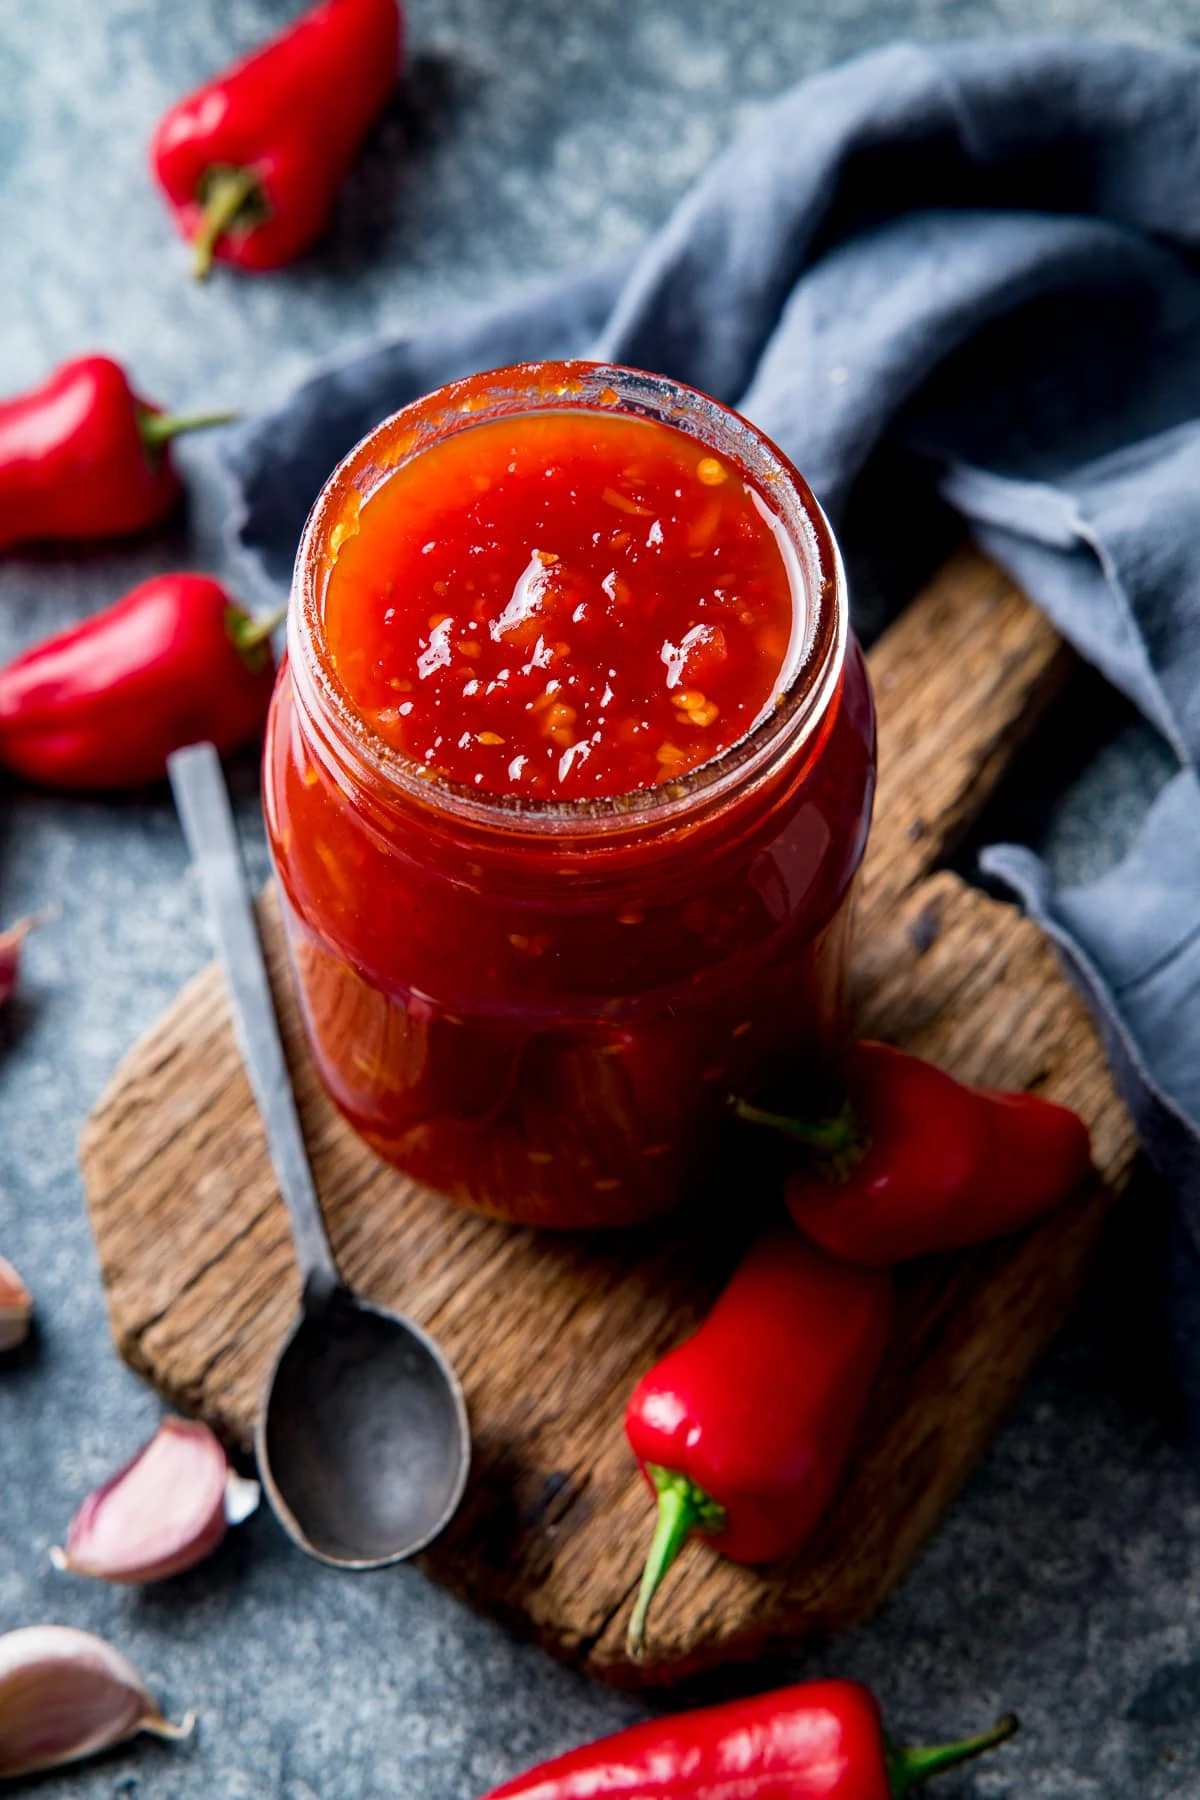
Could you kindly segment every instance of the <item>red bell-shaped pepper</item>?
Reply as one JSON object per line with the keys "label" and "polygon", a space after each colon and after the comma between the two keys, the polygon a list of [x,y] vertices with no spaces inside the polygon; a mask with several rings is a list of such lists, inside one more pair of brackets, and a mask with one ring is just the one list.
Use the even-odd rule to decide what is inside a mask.
{"label": "red bell-shaped pepper", "polygon": [[151,145],[151,164],[183,238],[193,246],[195,273],[205,276],[215,257],[245,270],[265,271],[289,263],[316,239],[329,219],[335,196],[368,130],[394,86],[400,65],[402,29],[398,0],[323,0],[267,44],[171,107],[159,123]]}
{"label": "red bell-shaped pepper", "polygon": [[168,754],[186,744],[209,739],[224,753],[256,738],[263,728],[275,677],[269,635],[279,618],[251,619],[215,580],[201,574],[160,575],[137,586],[112,607],[26,651],[0,670],[0,765],[33,781],[66,789],[91,790],[141,785],[163,777]]}
{"label": "red bell-shaped pepper", "polygon": [[94,354],[65,362],[38,388],[0,402],[0,551],[28,542],[93,540],[128,535],[158,522],[173,509],[183,491],[169,457],[169,439],[185,431],[228,422],[233,413],[171,416],[134,394],[124,370],[110,358]]}
{"label": "red bell-shaped pepper", "polygon": [[892,1282],[887,1272],[855,1268],[829,1257],[792,1230],[781,1227],[754,1243],[701,1328],[642,1378],[628,1402],[625,1433],[658,1499],[658,1521],[629,1633],[630,1652],[639,1655],[648,1609],[659,1584],[690,1534],[698,1531],[719,1551],[740,1562],[761,1563],[799,1547],[816,1523],[838,1486],[853,1436],[888,1342],[893,1310]]}
{"label": "red bell-shaped pepper", "polygon": [[847,1068],[847,1099],[839,1115],[824,1119],[790,1118],[738,1102],[735,1108],[743,1119],[772,1126],[805,1146],[804,1163],[787,1177],[784,1199],[797,1226],[834,1255],[855,1263],[878,1266],[972,1245],[1020,1230],[1067,1197],[1092,1171],[1088,1129],[1074,1112],[1030,1094],[966,1086],[922,1059],[880,1043],[863,1042],[852,1047]]}
{"label": "red bell-shaped pepper", "polygon": [[868,1689],[851,1681],[827,1680],[803,1683],[755,1697],[648,1721],[556,1758],[494,1789],[484,1800],[746,1800],[901,1800],[914,1786],[1006,1742],[1019,1727],[1011,1713],[985,1733],[958,1743],[926,1748],[896,1747],[885,1733],[879,1705]]}

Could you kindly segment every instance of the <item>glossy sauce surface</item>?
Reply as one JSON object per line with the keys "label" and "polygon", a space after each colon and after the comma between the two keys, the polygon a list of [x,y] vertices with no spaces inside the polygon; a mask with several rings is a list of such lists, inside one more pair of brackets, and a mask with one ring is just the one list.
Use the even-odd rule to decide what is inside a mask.
{"label": "glossy sauce surface", "polygon": [[773,705],[803,652],[804,620],[794,554],[766,500],[738,469],[680,430],[634,416],[579,410],[550,410],[484,422],[449,437],[396,470],[361,507],[338,546],[325,594],[324,627],[332,670],[359,718],[407,759],[484,794],[518,794],[541,801],[618,795],[665,782],[715,757],[742,738]]}

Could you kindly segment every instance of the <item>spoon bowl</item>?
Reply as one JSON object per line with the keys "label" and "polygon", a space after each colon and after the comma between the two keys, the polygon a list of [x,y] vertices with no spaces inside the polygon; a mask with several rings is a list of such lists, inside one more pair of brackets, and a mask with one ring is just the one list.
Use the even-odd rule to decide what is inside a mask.
{"label": "spoon bowl", "polygon": [[272,1371],[255,1432],[258,1467],[276,1514],[294,1540],[314,1557],[341,1568],[362,1570],[402,1560],[418,1552],[438,1535],[458,1507],[467,1478],[469,1459],[466,1410],[458,1383],[435,1344],[413,1323],[361,1301],[340,1285],[321,1301],[307,1301],[282,1347]]}

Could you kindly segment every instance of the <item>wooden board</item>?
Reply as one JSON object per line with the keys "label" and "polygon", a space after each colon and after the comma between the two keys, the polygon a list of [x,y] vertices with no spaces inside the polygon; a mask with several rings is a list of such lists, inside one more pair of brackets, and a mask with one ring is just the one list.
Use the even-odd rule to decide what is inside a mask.
{"label": "wooden board", "polygon": [[[1135,1148],[1131,1126],[1113,1092],[1095,1030],[1036,928],[940,867],[1072,668],[1065,646],[995,568],[964,550],[912,605],[870,656],[880,711],[881,779],[859,911],[853,991],[861,1030],[909,1046],[966,1078],[1037,1089],[1076,1107],[1088,1121],[1106,1185],[1076,1199],[1025,1236],[906,1271],[893,1350],[858,1439],[848,1483],[809,1545],[788,1561],[756,1573],[691,1544],[659,1596],[647,1662],[635,1670],[625,1660],[622,1635],[652,1520],[620,1426],[634,1377],[697,1322],[721,1283],[732,1249],[710,1233],[553,1237],[505,1227],[453,1208],[375,1161],[320,1092],[301,1040],[272,898],[261,915],[301,1111],[335,1251],[347,1279],[366,1294],[411,1313],[437,1335],[460,1370],[476,1442],[472,1479],[459,1518],[424,1560],[435,1577],[594,1673],[619,1682],[658,1684],[845,1625],[871,1610],[903,1574],[982,1452],[1075,1296],[1112,1195],[1124,1184]],[[122,1065],[83,1133],[82,1164],[116,1341],[123,1356],[184,1410],[205,1415],[231,1440],[246,1445],[260,1385],[298,1297],[287,1227],[230,1030],[219,972],[205,970]]]}

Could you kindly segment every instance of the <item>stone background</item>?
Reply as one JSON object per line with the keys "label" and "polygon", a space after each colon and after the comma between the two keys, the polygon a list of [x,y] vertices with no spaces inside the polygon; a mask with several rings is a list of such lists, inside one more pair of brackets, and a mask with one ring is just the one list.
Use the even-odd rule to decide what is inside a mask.
{"label": "stone background", "polygon": [[[641,242],[715,150],[779,88],[843,56],[891,40],[1067,28],[1179,43],[1200,30],[1184,0],[1103,0],[512,0],[412,0],[409,73],[345,191],[332,232],[317,252],[280,276],[192,283],[144,166],[152,124],[171,99],[286,22],[289,0],[0,0],[0,393],[28,386],[65,355],[100,347],[128,360],[144,390],[177,410],[273,403],[317,364],[357,344]],[[75,1164],[76,1132],[119,1058],[209,953],[198,898],[166,792],[92,803],[56,798],[0,786],[0,917],[61,900],[63,917],[30,945],[22,995],[0,1024],[0,1243],[36,1288],[42,1330],[36,1351],[0,1377],[0,1629],[50,1619],[103,1631],[132,1655],[175,1714],[194,1703],[202,1726],[182,1751],[148,1743],[39,1785],[47,1800],[115,1795],[214,1800],[467,1800],[527,1763],[639,1716],[639,1704],[595,1688],[451,1601],[411,1569],[349,1579],[304,1561],[262,1515],[199,1572],[147,1593],[104,1590],[54,1575],[46,1559],[79,1498],[151,1431],[158,1405],[113,1355]],[[795,1667],[870,1680],[902,1736],[955,1735],[1015,1706],[1026,1726],[1014,1747],[939,1791],[999,1800],[1149,1800],[1200,1792],[1200,1491],[1177,1446],[1153,1306],[1160,1205],[1148,1183],[1130,1202],[1087,1303],[914,1573],[875,1620]],[[999,810],[1006,828],[1036,835],[1065,871],[1091,873],[1118,851],[1169,766],[1161,747],[1095,684],[1052,730]],[[101,605],[163,566],[220,567],[220,501],[209,444],[191,441],[179,454],[193,491],[190,519],[130,548],[6,558],[0,568],[0,656]],[[264,873],[253,758],[233,770],[253,871]]]}

